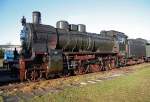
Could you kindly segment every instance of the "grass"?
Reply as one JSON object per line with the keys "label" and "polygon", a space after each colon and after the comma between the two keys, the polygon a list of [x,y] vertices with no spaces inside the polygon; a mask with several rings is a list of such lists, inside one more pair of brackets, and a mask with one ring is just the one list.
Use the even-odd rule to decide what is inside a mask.
{"label": "grass", "polygon": [[150,66],[145,67],[147,68],[141,68],[141,69],[134,72],[135,73],[130,73],[130,74],[126,76],[122,76],[111,80],[105,80],[105,81],[94,84],[89,84],[83,87],[79,87],[65,88],[62,92],[56,93],[49,93],[49,94],[38,97],[38,96],[33,98],[31,101],[32,102],[150,102]]}
{"label": "grass", "polygon": [[1,95],[0,98],[0,102],[3,102],[3,99]]}

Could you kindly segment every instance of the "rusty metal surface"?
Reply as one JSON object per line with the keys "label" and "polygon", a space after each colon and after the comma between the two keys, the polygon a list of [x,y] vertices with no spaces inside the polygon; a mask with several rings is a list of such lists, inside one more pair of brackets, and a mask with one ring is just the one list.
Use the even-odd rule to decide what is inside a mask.
{"label": "rusty metal surface", "polygon": [[19,67],[20,77],[19,75],[20,79],[19,77],[20,81],[24,81],[25,79],[25,60],[22,58],[20,58],[19,61]]}
{"label": "rusty metal surface", "polygon": [[129,50],[128,54],[130,54],[127,56],[132,57],[141,57],[146,56],[146,48],[145,43],[142,42],[135,39],[130,39],[128,44]]}
{"label": "rusty metal surface", "polygon": [[63,51],[74,52],[83,51],[87,51],[104,52],[113,52],[114,47],[114,43],[113,39],[112,39],[108,37],[101,37],[100,35],[91,33],[82,33],[73,31],[69,32],[65,30],[58,29],[57,31],[58,35],[58,42],[57,46],[58,45],[60,49],[63,49]]}
{"label": "rusty metal surface", "polygon": [[114,52],[92,52],[88,51],[90,52],[86,51],[84,52],[62,52],[66,55],[86,55],[91,54],[89,55],[94,54],[99,55],[100,54],[105,55],[109,55],[107,54],[112,55],[116,55],[118,53]]}
{"label": "rusty metal surface", "polygon": [[150,44],[147,44],[146,47],[146,57],[150,57]]}
{"label": "rusty metal surface", "polygon": [[62,51],[60,50],[50,50],[50,55],[48,65],[48,74],[56,73],[61,72],[63,72],[63,60]]}

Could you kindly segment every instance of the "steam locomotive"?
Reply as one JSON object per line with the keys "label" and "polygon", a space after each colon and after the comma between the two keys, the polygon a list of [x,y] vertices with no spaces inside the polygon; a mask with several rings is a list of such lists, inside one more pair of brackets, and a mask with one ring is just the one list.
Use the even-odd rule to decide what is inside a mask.
{"label": "steam locomotive", "polygon": [[138,56],[134,56],[135,60],[131,54],[131,52],[129,57],[129,46],[128,37],[124,33],[116,31],[101,31],[100,34],[86,32],[86,26],[83,24],[70,24],[66,21],[58,21],[56,24],[56,28],[50,25],[41,24],[41,13],[37,11],[32,13],[33,23],[27,23],[25,17],[22,18],[22,22],[23,28],[21,31],[20,37],[22,44],[21,57],[20,55],[19,64],[20,80],[36,80],[43,77],[47,78],[47,79],[53,76],[57,76],[66,75],[64,76],[82,74],[93,72],[97,72],[103,70],[107,70],[128,65],[133,64],[133,60],[139,63],[143,62],[144,53],[142,53]]}

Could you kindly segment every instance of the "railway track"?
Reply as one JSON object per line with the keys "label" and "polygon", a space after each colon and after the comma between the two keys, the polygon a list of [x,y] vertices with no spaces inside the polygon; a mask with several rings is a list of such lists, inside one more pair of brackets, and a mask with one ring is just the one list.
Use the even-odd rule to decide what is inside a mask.
{"label": "railway track", "polygon": [[124,67],[118,69],[114,69],[107,71],[100,72],[94,73],[92,73],[81,75],[67,77],[54,79],[48,80],[43,80],[36,82],[26,82],[28,81],[21,83],[16,83],[0,86],[0,96],[4,101],[5,102],[19,102],[20,98],[26,101],[27,102],[35,97],[41,96],[44,95],[51,93],[52,94],[58,93],[64,91],[65,88],[72,87],[78,87],[76,88],[82,87],[86,87],[86,85],[91,84],[99,83],[103,83],[103,81],[107,80],[111,80],[114,78],[121,76],[128,75],[128,74],[136,71],[137,70],[141,70],[141,68],[150,68],[150,63],[146,63],[137,65],[132,66]]}
{"label": "railway track", "polygon": [[142,66],[146,66],[150,65],[149,63],[144,63],[146,64],[141,64],[132,66],[124,67],[126,68],[113,69],[109,71],[98,72],[96,73],[91,73],[83,75],[73,76],[61,78],[54,79],[48,80],[44,80],[44,79],[37,82],[31,82],[25,81],[27,82],[23,82],[19,83],[21,82],[9,83],[5,84],[2,86],[0,86],[0,91],[8,92],[12,91],[16,92],[14,91],[26,91],[26,89],[31,88],[31,90],[37,89],[40,88],[51,87],[55,87],[60,86],[64,84],[68,84],[73,83],[71,84],[79,83],[77,82],[86,78],[84,77],[90,78],[88,79],[97,78],[106,77],[106,76],[108,77],[112,75],[118,74],[122,74],[122,73],[124,74],[129,73],[141,67]]}

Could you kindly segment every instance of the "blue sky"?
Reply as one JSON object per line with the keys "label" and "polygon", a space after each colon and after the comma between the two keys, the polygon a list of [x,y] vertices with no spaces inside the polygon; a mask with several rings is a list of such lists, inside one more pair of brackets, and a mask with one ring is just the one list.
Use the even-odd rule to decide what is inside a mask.
{"label": "blue sky", "polygon": [[139,37],[150,40],[150,0],[0,0],[0,44],[5,44],[10,42],[14,44],[19,44],[20,42],[19,35],[22,28],[20,21],[20,20],[23,15],[27,18],[27,22],[32,22],[32,11],[37,10],[35,11],[40,11],[42,15],[42,23],[47,24],[54,26],[55,26],[57,21],[60,20],[66,20],[70,23],[77,24],[82,24],[80,23],[86,24],[88,33],[89,32],[93,32],[98,33],[102,30],[117,30],[126,33],[129,37],[130,38],[139,38]]}

